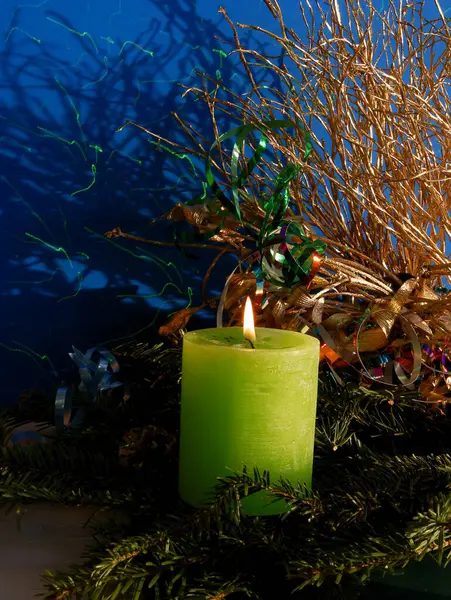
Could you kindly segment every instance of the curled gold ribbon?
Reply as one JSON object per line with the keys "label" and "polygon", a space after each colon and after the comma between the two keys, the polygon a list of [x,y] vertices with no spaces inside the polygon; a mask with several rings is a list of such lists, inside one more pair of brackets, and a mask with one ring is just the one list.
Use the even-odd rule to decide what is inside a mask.
{"label": "curled gold ribbon", "polygon": [[[410,322],[401,315],[398,315],[398,318],[403,321],[403,328],[409,339],[412,345],[413,361],[413,367],[409,378],[407,377],[404,369],[398,361],[394,360],[393,363],[394,370],[399,380],[404,387],[410,388],[417,380],[420,375],[422,360],[421,347],[418,336]],[[371,375],[361,358],[358,341],[362,330],[364,326],[374,315],[368,314],[360,324],[356,334],[355,347],[357,356],[366,376],[373,380],[377,381],[379,380]],[[384,383],[393,387],[398,387],[398,383],[392,383],[389,376],[386,377],[384,372]],[[391,364],[390,361],[385,367],[384,371],[386,372]]]}

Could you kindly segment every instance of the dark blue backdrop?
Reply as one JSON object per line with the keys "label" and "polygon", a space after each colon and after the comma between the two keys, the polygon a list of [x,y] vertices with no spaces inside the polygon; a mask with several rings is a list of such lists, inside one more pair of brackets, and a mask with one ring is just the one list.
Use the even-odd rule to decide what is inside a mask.
{"label": "dark blue backdrop", "polygon": [[[1,302],[0,341],[1,373],[0,404],[14,401],[21,391],[52,381],[52,373],[70,366],[67,354],[73,344],[83,350],[89,346],[129,336],[140,330],[145,338],[154,340],[157,327],[169,312],[187,304],[198,301],[199,282],[209,257],[201,252],[189,259],[169,248],[163,251],[131,243],[111,243],[101,235],[118,224],[126,231],[162,237],[162,231],[151,232],[146,223],[181,198],[197,193],[202,173],[185,158],[158,151],[147,136],[129,127],[118,135],[113,132],[129,118],[174,140],[178,135],[177,125],[170,115],[175,109],[210,136],[203,103],[182,100],[178,83],[196,83],[195,69],[213,74],[218,70],[227,84],[239,89],[241,77],[232,59],[226,59],[222,51],[227,50],[215,36],[230,38],[230,31],[218,12],[219,0],[80,0],[44,0],[18,6],[15,1],[3,0],[0,5],[0,31],[4,32],[0,60],[0,288]],[[273,27],[273,19],[260,0],[221,2],[233,19]],[[284,9],[296,12],[297,0],[283,0]]]}
{"label": "dark blue backdrop", "polygon": [[[190,260],[171,249],[163,251],[130,243],[113,243],[103,239],[103,233],[117,225],[130,232],[151,234],[146,221],[168,209],[174,202],[197,192],[202,173],[183,156],[174,157],[157,150],[146,135],[130,127],[118,135],[113,132],[129,118],[174,140],[179,134],[170,112],[176,110],[211,139],[203,103],[182,100],[177,83],[196,83],[195,69],[213,74],[219,70],[226,84],[240,90],[241,76],[235,60],[223,57],[225,48],[217,38],[230,38],[230,31],[218,11],[219,0],[30,0],[30,4],[17,5],[15,0],[0,0],[0,30],[3,35],[0,58],[0,284],[1,313],[0,328],[0,404],[13,401],[21,391],[52,380],[52,373],[70,365],[67,354],[73,343],[83,351],[92,345],[132,335],[138,331],[150,341],[167,313],[196,301],[202,275],[210,257],[200,252]],[[221,0],[232,19],[271,28],[275,22],[261,0]],[[297,0],[278,0],[293,27],[301,27]],[[222,283],[220,271],[217,280],[218,291]]]}

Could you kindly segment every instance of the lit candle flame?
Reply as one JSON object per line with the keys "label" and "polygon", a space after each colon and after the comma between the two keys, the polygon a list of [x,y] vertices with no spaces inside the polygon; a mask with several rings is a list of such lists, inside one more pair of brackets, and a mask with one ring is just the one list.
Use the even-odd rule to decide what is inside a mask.
{"label": "lit candle flame", "polygon": [[249,296],[247,298],[245,305],[244,315],[243,330],[244,337],[252,343],[256,343],[256,336],[255,332],[253,310],[251,301]]}

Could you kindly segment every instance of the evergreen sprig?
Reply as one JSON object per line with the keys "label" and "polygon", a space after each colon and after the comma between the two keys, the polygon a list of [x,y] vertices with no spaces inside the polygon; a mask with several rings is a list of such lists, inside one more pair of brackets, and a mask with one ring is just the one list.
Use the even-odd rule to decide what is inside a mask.
{"label": "evergreen sprig", "polygon": [[[89,504],[109,512],[111,522],[97,521],[93,542],[80,563],[64,573],[45,572],[43,580],[48,600],[75,599],[159,599],[288,598],[294,591],[306,598],[354,598],[372,574],[396,570],[431,553],[444,565],[451,559],[451,457],[449,450],[451,427],[447,415],[424,404],[418,394],[401,390],[396,392],[338,387],[327,377],[320,383],[313,490],[288,480],[273,481],[269,473],[253,470],[253,466],[219,480],[209,505],[197,511],[183,504],[177,496],[177,437],[179,412],[180,351],[134,344],[114,351],[121,361],[121,373],[131,395],[126,403],[110,398],[104,411],[94,405],[80,428],[62,433],[51,443],[27,447],[7,444],[14,424],[7,413],[0,419],[0,501],[5,505],[47,501],[65,504]],[[243,497],[264,492],[287,503],[288,512],[278,517],[252,518],[243,513]],[[35,399],[13,410],[16,421],[40,409]]]}

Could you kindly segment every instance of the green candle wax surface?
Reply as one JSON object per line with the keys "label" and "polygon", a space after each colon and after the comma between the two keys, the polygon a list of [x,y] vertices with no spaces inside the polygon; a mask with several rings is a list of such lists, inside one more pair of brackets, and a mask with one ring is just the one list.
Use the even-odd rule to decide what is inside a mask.
{"label": "green candle wax surface", "polygon": [[[242,327],[198,330],[185,335],[183,345],[183,360],[179,489],[182,499],[194,506],[203,506],[211,496],[211,491],[218,477],[242,471],[245,464],[251,472],[254,467],[270,472],[273,483],[282,475],[294,483],[301,482],[311,486],[318,378],[319,341],[315,338],[295,332],[263,328],[256,328],[255,349],[244,339]],[[277,514],[284,511],[284,502],[269,503],[275,499],[263,494],[257,494],[246,499],[243,504],[246,512],[251,515]]]}

